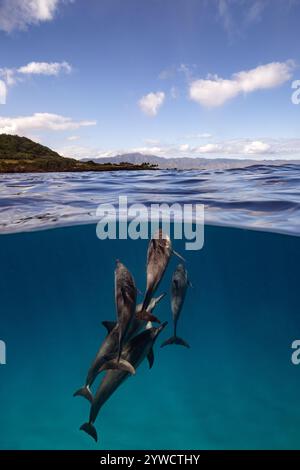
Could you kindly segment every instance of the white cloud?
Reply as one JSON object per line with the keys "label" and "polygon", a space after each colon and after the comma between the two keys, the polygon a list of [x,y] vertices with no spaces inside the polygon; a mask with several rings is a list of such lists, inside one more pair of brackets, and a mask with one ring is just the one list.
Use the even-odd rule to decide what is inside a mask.
{"label": "white cloud", "polygon": [[142,112],[149,116],[156,116],[160,107],[161,107],[165,99],[165,93],[163,92],[151,92],[140,99],[138,103],[140,108]]}
{"label": "white cloud", "polygon": [[5,82],[2,80],[0,80],[0,104],[5,104],[6,102],[7,88]]}
{"label": "white cloud", "polygon": [[243,151],[244,154],[261,154],[266,153],[270,150],[271,146],[268,143],[260,141],[252,141],[244,146]]}
{"label": "white cloud", "polygon": [[36,113],[30,116],[23,116],[11,118],[12,117],[0,117],[0,133],[27,135],[31,132],[37,130],[63,131],[68,130],[72,130],[87,126],[92,126],[96,125],[96,121],[75,121],[68,117],[49,113]]}
{"label": "white cloud", "polygon": [[64,61],[65,62],[31,62],[24,66],[17,68],[0,68],[0,83],[3,83],[0,86],[1,89],[0,94],[0,105],[4,101],[7,93],[7,88],[12,86],[19,82],[23,81],[25,76],[29,77],[32,75],[40,75],[57,76],[61,73],[71,73],[72,67],[68,62]]}
{"label": "white cloud", "polygon": [[69,141],[76,141],[80,139],[80,136],[76,135],[71,135],[73,136],[68,136],[67,139]]}
{"label": "white cloud", "polygon": [[11,86],[15,84],[16,81],[15,76],[15,72],[13,69],[5,68],[0,68],[0,75],[7,86]]}
{"label": "white cloud", "polygon": [[253,140],[244,138],[222,141],[210,144],[203,145],[199,147],[183,143],[176,145],[172,144],[150,145],[131,148],[100,149],[80,146],[71,146],[58,149],[58,153],[80,159],[86,157],[91,158],[112,157],[116,155],[127,153],[140,153],[148,155],[155,155],[167,158],[171,157],[216,158],[231,158],[261,160],[293,160],[300,159],[300,139],[267,139]]}
{"label": "white cloud", "polygon": [[217,76],[210,76],[206,79],[195,80],[190,83],[189,91],[189,95],[191,99],[201,105],[208,107],[215,107],[223,105],[227,101],[242,93],[250,93],[257,90],[270,89],[281,85],[291,79],[293,69],[295,65],[293,61],[288,61],[283,63],[275,62],[259,66],[251,70],[239,72],[233,75],[231,79],[224,79]]}
{"label": "white cloud", "polygon": [[214,136],[212,134],[207,132],[202,132],[204,133],[198,133],[186,134],[186,135],[182,137],[189,140],[196,140],[200,139],[201,140],[210,139]]}
{"label": "white cloud", "polygon": [[65,62],[54,62],[50,63],[46,62],[31,62],[24,66],[20,67],[17,71],[21,74],[29,75],[33,74],[38,75],[52,75],[56,76],[60,73],[69,73],[73,70],[69,63],[64,61]]}
{"label": "white cloud", "polygon": [[183,152],[187,152],[190,148],[190,145],[188,144],[182,144],[179,146],[179,150]]}
{"label": "white cloud", "polygon": [[54,17],[59,5],[64,2],[61,0],[2,0],[0,4],[0,29],[9,33],[15,30],[24,30],[30,25],[40,24],[40,22],[51,21]]}
{"label": "white cloud", "polygon": [[219,151],[221,147],[217,144],[205,144],[205,145],[198,147],[195,150],[196,153],[205,154],[214,153]]}

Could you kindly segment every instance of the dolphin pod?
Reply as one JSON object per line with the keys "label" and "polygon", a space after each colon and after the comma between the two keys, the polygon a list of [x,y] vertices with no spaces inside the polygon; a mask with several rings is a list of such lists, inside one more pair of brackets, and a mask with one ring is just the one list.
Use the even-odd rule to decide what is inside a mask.
{"label": "dolphin pod", "polygon": [[[108,357],[111,357],[118,352],[118,342],[119,334],[118,330],[119,326],[117,322],[111,321],[103,321],[102,323],[107,331],[107,335],[101,345],[88,371],[85,384],[84,386],[74,393],[74,396],[82,396],[88,399],[92,404],[93,398],[90,388],[100,372]],[[144,328],[145,328],[148,322],[134,318],[129,330],[129,338],[132,338]],[[151,301],[146,311],[151,314],[159,302],[167,294],[163,293],[159,297],[151,299]],[[142,303],[136,306],[136,316],[142,310]]]}
{"label": "dolphin pod", "polygon": [[[165,295],[154,296],[162,280],[172,255],[176,255],[183,259],[180,255],[173,250],[170,238],[159,229],[149,243],[147,253],[146,276],[146,287],[143,301],[137,305],[137,289],[132,275],[124,264],[117,260],[115,271],[115,293],[116,321],[102,321],[103,326],[107,329],[107,334],[101,344],[95,357],[88,370],[84,386],[75,392],[73,396],[82,396],[90,402],[89,420],[79,428],[89,434],[96,442],[98,439],[97,432],[94,424],[100,410],[105,403],[127,378],[135,374],[138,367],[147,358],[151,369],[154,359],[153,346],[158,336],[166,327],[167,322],[160,323],[159,319],[152,314],[154,310]],[[177,323],[182,309],[188,284],[187,272],[181,263],[175,271],[172,278],[171,288],[172,298],[171,302],[174,324],[174,336],[161,344],[182,344],[189,347],[187,343],[176,336]],[[91,388],[97,376],[102,373],[102,378],[94,396],[92,393]],[[153,326],[152,322],[158,322],[159,326]]]}
{"label": "dolphin pod", "polygon": [[[86,432],[97,441],[97,432],[94,426],[94,423],[101,408],[114,392],[126,379],[130,375],[127,371],[118,369],[116,370],[108,370],[96,392],[90,411],[89,421],[83,424],[80,429]],[[148,358],[150,368],[152,367],[154,359],[153,350],[153,346],[156,339],[159,334],[167,324],[167,322],[163,322],[159,327],[152,327],[143,331],[128,342],[122,352],[122,357],[127,361],[133,364],[136,369],[143,361],[147,356]]]}

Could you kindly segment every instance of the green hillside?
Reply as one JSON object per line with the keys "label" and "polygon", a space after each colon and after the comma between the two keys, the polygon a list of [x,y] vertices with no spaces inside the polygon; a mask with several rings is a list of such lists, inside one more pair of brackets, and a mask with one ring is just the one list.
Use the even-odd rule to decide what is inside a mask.
{"label": "green hillside", "polygon": [[138,165],[127,163],[114,164],[108,163],[101,164],[92,162],[82,162],[75,159],[63,157],[56,152],[45,146],[39,144],[25,137],[14,135],[0,134],[0,173],[33,172],[72,172],[95,171],[130,170],[135,170],[154,169],[155,166],[147,164]]}

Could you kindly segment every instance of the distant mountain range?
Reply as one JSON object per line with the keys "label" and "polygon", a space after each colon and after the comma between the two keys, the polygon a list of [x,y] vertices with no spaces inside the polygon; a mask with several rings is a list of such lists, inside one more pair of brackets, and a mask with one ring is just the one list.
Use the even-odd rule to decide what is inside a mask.
{"label": "distant mountain range", "polygon": [[243,159],[215,158],[202,158],[196,157],[194,158],[188,157],[168,158],[160,157],[153,155],[147,155],[140,153],[127,153],[125,154],[117,155],[113,157],[89,158],[84,159],[80,161],[91,161],[101,164],[106,163],[119,164],[124,162],[139,165],[146,163],[156,165],[161,169],[176,169],[180,170],[187,169],[222,169],[241,168],[256,165],[279,165],[292,163],[293,164],[300,164],[300,160],[295,161],[279,160],[265,160]]}

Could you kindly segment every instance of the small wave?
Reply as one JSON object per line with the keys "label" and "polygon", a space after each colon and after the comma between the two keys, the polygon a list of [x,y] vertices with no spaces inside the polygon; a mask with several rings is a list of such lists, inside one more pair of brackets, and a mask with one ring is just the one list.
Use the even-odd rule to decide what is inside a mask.
{"label": "small wave", "polygon": [[201,203],[205,205],[205,219],[207,223],[261,229],[300,235],[300,188],[299,165],[290,163],[279,166],[262,164],[240,169],[212,170],[192,170],[178,171],[174,170],[106,172],[83,173],[20,174],[0,175],[0,208],[1,214],[0,233],[37,229],[71,223],[78,224],[95,219],[95,210],[100,203],[117,204],[119,195],[127,195],[129,203],[141,203],[145,204],[158,203]]}

